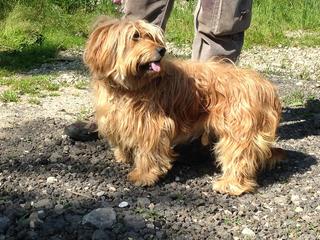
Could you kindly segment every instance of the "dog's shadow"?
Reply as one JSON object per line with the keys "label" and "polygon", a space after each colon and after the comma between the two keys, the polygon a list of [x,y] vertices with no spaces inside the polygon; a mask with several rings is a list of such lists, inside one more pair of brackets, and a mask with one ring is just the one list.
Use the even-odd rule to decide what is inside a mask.
{"label": "dog's shadow", "polygon": [[[202,146],[200,140],[196,140],[190,144],[177,146],[175,149],[179,155],[171,170],[161,182],[170,183],[177,181],[183,183],[187,183],[192,179],[199,179],[204,176],[211,176],[213,177],[221,174],[221,170],[217,165],[214,157],[209,148]],[[296,174],[302,174],[310,169],[314,165],[317,163],[317,159],[313,156],[298,151],[286,150],[286,158],[281,161],[272,169],[265,170],[259,173],[257,181],[260,186],[265,187],[278,183],[287,183],[291,177]]]}

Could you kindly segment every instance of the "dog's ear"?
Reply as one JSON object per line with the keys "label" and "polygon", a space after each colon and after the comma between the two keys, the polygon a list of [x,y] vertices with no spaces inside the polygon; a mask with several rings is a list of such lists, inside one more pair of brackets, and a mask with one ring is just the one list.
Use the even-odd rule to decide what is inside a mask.
{"label": "dog's ear", "polygon": [[106,69],[111,69],[115,62],[116,57],[116,50],[117,40],[115,35],[110,32],[119,21],[119,20],[115,19],[111,19],[105,16],[100,16],[93,25],[93,29],[88,39],[85,50],[84,55],[84,61],[88,66],[91,71],[96,74],[102,74],[107,77],[110,73],[106,73]]}

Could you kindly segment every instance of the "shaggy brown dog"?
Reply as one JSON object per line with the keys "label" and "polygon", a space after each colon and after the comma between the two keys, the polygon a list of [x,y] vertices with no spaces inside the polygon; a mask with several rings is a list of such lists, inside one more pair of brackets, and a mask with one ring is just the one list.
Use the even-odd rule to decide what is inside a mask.
{"label": "shaggy brown dog", "polygon": [[[257,187],[256,176],[259,170],[275,163],[279,151],[272,146],[276,137],[276,130],[280,119],[281,106],[274,86],[255,72],[238,68],[233,65],[210,61],[206,62],[171,60],[164,58],[165,46],[162,29],[142,21],[116,20],[108,21],[100,20],[91,34],[87,43],[84,58],[92,73],[95,96],[95,106],[96,118],[100,134],[108,139],[113,146],[116,159],[121,162],[133,162],[134,168],[127,177],[136,185],[152,185],[170,169],[175,158],[173,146],[201,137],[203,144],[211,144],[218,163],[222,169],[222,176],[214,185],[214,190],[234,195],[252,191]],[[219,141],[214,145],[211,140],[213,136]]]}

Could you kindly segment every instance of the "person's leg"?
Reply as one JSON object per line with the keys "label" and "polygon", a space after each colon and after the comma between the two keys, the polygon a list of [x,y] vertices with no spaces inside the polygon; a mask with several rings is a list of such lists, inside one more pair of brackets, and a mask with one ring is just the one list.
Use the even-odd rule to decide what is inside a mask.
{"label": "person's leg", "polygon": [[244,37],[244,31],[250,26],[251,18],[252,0],[199,0],[195,13],[194,19],[195,21],[195,36],[193,46],[192,59],[203,61],[215,57],[227,58],[235,62],[239,56],[243,45]]}
{"label": "person's leg", "polygon": [[[155,24],[159,26],[163,29],[165,29],[168,18],[173,8],[174,0],[126,0],[124,3],[124,18],[135,19],[143,19],[151,23]],[[96,140],[99,138],[97,130],[97,126],[93,117],[87,122],[82,121],[78,121],[69,125],[65,127],[65,134],[74,140],[79,141],[91,141]]]}
{"label": "person's leg", "polygon": [[143,19],[149,22],[159,26],[163,29],[165,29],[167,21],[169,17],[172,10],[174,4],[174,0],[140,0],[136,1],[132,0],[126,0],[124,3],[124,18],[131,19]]}

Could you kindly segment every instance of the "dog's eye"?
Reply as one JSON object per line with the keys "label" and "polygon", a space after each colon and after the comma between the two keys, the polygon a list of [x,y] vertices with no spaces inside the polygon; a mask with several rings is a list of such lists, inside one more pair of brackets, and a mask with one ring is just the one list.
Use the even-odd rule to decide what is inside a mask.
{"label": "dog's eye", "polygon": [[140,38],[141,37],[139,32],[138,32],[134,33],[134,34],[132,38],[133,41],[138,41]]}

